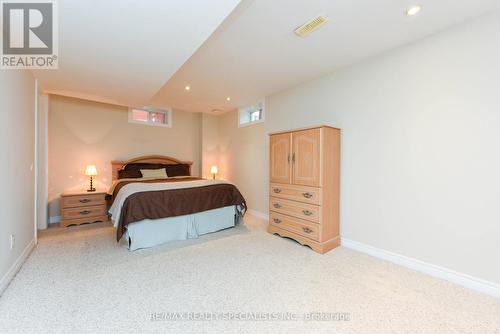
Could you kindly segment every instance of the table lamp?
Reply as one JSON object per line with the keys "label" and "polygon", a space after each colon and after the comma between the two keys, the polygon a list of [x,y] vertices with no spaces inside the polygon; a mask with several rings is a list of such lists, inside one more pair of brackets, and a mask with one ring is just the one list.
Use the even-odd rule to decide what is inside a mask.
{"label": "table lamp", "polygon": [[216,167],[215,165],[211,167],[211,168],[210,172],[213,176],[214,181],[215,179],[216,174],[218,174],[218,170],[217,165]]}
{"label": "table lamp", "polygon": [[97,170],[95,165],[89,165],[86,167],[85,174],[86,175],[90,177],[90,188],[86,191],[91,192],[96,191],[96,190],[93,186],[93,176],[97,176]]}

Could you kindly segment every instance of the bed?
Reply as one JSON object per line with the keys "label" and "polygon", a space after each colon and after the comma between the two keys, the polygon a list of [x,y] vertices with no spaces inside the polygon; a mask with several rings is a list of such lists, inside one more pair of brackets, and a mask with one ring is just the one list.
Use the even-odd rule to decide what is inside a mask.
{"label": "bed", "polygon": [[[215,232],[235,226],[245,212],[246,208],[245,200],[237,188],[231,183],[221,180],[208,180],[191,176],[192,162],[181,161],[171,157],[155,155],[138,157],[125,161],[111,161],[113,184],[108,192],[108,199],[110,203],[109,213],[111,217],[111,221],[117,232],[117,241],[124,240],[131,251],[151,247],[175,240],[183,240],[197,238],[201,235]],[[149,174],[146,170],[158,171],[164,169],[169,177],[143,177],[142,173]]]}

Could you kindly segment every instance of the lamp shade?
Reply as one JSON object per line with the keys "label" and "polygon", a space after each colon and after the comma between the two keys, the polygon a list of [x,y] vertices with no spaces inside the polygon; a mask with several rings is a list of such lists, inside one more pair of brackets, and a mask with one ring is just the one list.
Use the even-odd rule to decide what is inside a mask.
{"label": "lamp shade", "polygon": [[212,166],[210,172],[212,174],[216,174],[218,173],[218,169],[217,166]]}
{"label": "lamp shade", "polygon": [[89,165],[86,167],[85,174],[85,175],[90,176],[96,176],[97,174],[97,170],[95,165]]}

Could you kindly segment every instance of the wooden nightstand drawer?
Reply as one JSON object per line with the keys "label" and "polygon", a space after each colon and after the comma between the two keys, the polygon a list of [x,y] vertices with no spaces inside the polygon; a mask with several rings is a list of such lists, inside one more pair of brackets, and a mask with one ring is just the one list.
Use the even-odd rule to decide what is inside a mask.
{"label": "wooden nightstand drawer", "polygon": [[77,219],[91,217],[101,216],[106,215],[106,206],[104,205],[100,205],[98,206],[93,206],[76,208],[64,209],[62,211],[62,220]]}
{"label": "wooden nightstand drawer", "polygon": [[67,208],[82,207],[102,205],[105,205],[105,194],[101,193],[97,194],[89,194],[81,195],[63,196],[61,199],[61,206],[63,209]]}

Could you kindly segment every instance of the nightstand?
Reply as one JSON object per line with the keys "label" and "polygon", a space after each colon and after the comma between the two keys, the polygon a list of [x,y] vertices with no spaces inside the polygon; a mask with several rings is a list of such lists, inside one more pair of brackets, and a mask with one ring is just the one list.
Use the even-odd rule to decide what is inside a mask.
{"label": "nightstand", "polygon": [[70,225],[78,225],[86,223],[103,222],[108,221],[107,204],[105,199],[106,195],[105,191],[89,192],[84,191],[80,192],[65,193],[61,194],[61,218],[60,227],[66,227]]}

